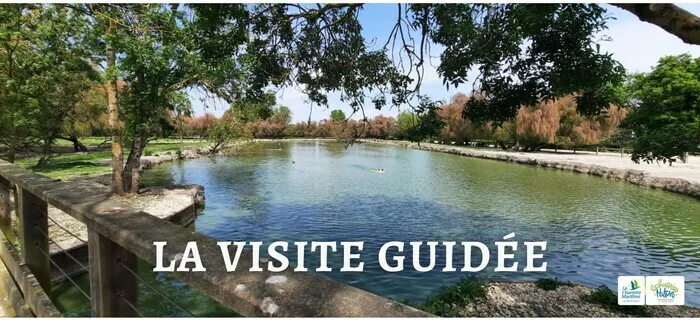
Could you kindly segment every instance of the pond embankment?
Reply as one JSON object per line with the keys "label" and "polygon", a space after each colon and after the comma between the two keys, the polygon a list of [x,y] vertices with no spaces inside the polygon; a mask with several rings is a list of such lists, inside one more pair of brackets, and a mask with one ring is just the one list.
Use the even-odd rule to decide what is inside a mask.
{"label": "pond embankment", "polygon": [[485,295],[465,305],[456,305],[453,310],[453,315],[463,317],[606,317],[623,317],[638,316],[667,318],[668,317],[680,317],[691,318],[700,317],[700,309],[684,306],[626,306],[622,308],[617,305],[616,296],[608,294],[607,305],[600,302],[601,298],[591,299],[592,295],[601,296],[600,289],[595,289],[572,283],[567,283],[552,290],[545,290],[533,282],[490,282],[485,287]]}
{"label": "pond embankment", "polygon": [[429,143],[418,144],[405,141],[397,141],[362,139],[362,142],[403,147],[421,150],[447,153],[478,158],[510,162],[569,171],[593,175],[609,179],[626,181],[638,185],[687,195],[700,200],[700,157],[689,157],[688,163],[676,163],[672,166],[661,164],[634,163],[628,155],[621,156],[613,153],[580,153],[574,154],[569,151],[528,153],[524,152],[493,150],[483,150],[464,147]]}

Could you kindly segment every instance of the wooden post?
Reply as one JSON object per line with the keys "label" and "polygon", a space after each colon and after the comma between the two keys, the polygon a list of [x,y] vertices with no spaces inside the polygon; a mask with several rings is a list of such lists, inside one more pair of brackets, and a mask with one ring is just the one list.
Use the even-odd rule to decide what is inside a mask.
{"label": "wooden post", "polygon": [[136,272],[137,268],[137,257],[132,253],[90,228],[88,228],[88,237],[90,289],[93,317],[135,317],[139,316],[128,303],[136,307],[138,304],[138,281],[123,265]]}
{"label": "wooden post", "polygon": [[11,214],[10,191],[10,185],[8,181],[0,176],[0,232],[3,232],[9,239],[12,235],[11,226]]}
{"label": "wooden post", "polygon": [[51,291],[50,261],[48,256],[49,252],[48,236],[48,207],[45,201],[26,190],[18,188],[17,195],[20,239],[21,249],[25,263],[29,269],[34,275],[45,292],[50,293]]}

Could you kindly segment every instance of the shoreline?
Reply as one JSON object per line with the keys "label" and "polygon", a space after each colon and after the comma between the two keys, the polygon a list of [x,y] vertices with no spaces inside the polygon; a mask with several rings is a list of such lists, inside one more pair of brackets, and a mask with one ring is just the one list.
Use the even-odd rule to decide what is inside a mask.
{"label": "shoreline", "polygon": [[[538,285],[536,281],[517,281],[496,280],[487,282],[484,286],[484,296],[476,298],[465,304],[459,303],[452,305],[452,311],[455,316],[466,317],[614,317],[700,317],[700,310],[696,307],[687,305],[677,306],[654,306],[650,305],[640,306],[629,306],[622,308],[616,307],[616,298],[607,305],[600,302],[594,302],[589,299],[590,295],[600,290],[572,282],[560,283],[553,288],[545,289]],[[628,311],[635,311],[638,313],[632,313]]]}
{"label": "shoreline", "polygon": [[[581,161],[587,154],[576,154],[577,159],[562,158],[572,153],[530,153],[494,150],[480,150],[457,146],[452,146],[430,143],[423,143],[419,146],[415,143],[403,141],[360,139],[359,142],[409,148],[419,150],[445,153],[476,158],[501,161],[561,170],[592,175],[607,179],[625,181],[640,186],[663,190],[692,197],[700,201],[700,179],[688,178],[688,179],[669,176],[668,169],[660,173],[651,171],[649,167],[655,165],[640,165],[639,169],[623,168],[591,163]],[[595,158],[616,157],[620,159],[619,155],[605,154],[596,156]],[[690,168],[682,168],[686,173],[696,168],[690,166]],[[635,165],[629,158],[627,154],[627,159],[631,165]],[[588,157],[591,161],[595,157]]]}

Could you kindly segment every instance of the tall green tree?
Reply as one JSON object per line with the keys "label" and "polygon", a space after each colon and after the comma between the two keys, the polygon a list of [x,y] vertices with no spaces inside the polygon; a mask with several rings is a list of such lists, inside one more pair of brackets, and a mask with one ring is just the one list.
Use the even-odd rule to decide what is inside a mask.
{"label": "tall green tree", "polygon": [[633,111],[623,123],[627,127],[633,130],[636,137],[636,141],[632,155],[632,160],[636,162],[662,161],[671,164],[689,152],[697,152],[700,144],[700,58],[694,58],[687,54],[676,56],[670,56],[662,58],[650,73],[636,75],[631,83],[632,93]]}
{"label": "tall green tree", "polygon": [[334,109],[336,110],[332,110],[330,115],[330,119],[335,122],[341,122],[346,120],[346,116],[344,112],[343,111],[339,109]]}
{"label": "tall green tree", "polygon": [[[140,180],[140,160],[151,136],[163,119],[176,106],[170,101],[174,93],[193,88],[200,88],[213,95],[217,95],[231,101],[257,97],[261,87],[254,90],[254,94],[246,95],[246,89],[253,86],[245,85],[247,77],[242,62],[234,58],[242,51],[241,45],[248,39],[244,37],[237,39],[228,38],[226,47],[219,46],[221,38],[202,34],[202,27],[208,24],[181,5],[145,4],[120,5],[116,4],[90,5],[73,5],[74,11],[84,13],[84,33],[80,38],[87,54],[99,66],[106,66],[104,73],[107,86],[110,123],[113,133],[113,189],[115,193],[138,192]],[[126,143],[129,151],[126,161],[122,160],[122,143]],[[118,88],[117,83],[122,83],[124,88]]]}
{"label": "tall green tree", "polygon": [[292,120],[292,119],[293,114],[290,108],[285,106],[279,106],[274,112],[273,116],[272,117],[274,121],[277,121],[285,125],[289,124]]}
{"label": "tall green tree", "polygon": [[176,125],[179,136],[180,141],[182,144],[184,135],[185,119],[187,117],[191,117],[192,113],[192,106],[191,102],[185,93],[181,91],[176,91],[169,94],[166,98],[169,105],[168,108],[173,111],[175,117],[174,121]]}
{"label": "tall green tree", "polygon": [[273,116],[275,111],[274,107],[276,104],[276,97],[274,92],[266,92],[253,101],[245,99],[237,100],[232,103],[229,109],[233,112],[236,113],[239,119],[244,122],[251,122],[259,120],[265,120]]}
{"label": "tall green tree", "polygon": [[17,151],[41,144],[45,160],[48,155],[52,144],[60,135],[62,124],[81,99],[84,91],[91,86],[91,82],[94,76],[89,65],[76,54],[72,36],[75,32],[73,17],[63,6],[20,4],[0,5],[0,40],[2,44],[0,51],[0,133],[0,142],[8,147],[8,159],[13,162]]}
{"label": "tall green tree", "polygon": [[398,133],[400,134],[402,138],[405,138],[413,127],[417,126],[419,121],[417,116],[415,113],[408,111],[403,111],[398,114],[397,119],[397,125],[396,125]]}
{"label": "tall green tree", "polygon": [[47,69],[35,48],[40,45],[42,35],[36,31],[40,13],[37,5],[8,4],[3,6],[0,11],[0,39],[2,47],[0,54],[0,117],[0,141],[7,149],[7,157],[10,162],[14,162],[16,152],[30,145],[33,141],[32,127],[36,125],[36,116],[39,112],[39,102],[34,99],[41,86],[33,77],[37,70]]}

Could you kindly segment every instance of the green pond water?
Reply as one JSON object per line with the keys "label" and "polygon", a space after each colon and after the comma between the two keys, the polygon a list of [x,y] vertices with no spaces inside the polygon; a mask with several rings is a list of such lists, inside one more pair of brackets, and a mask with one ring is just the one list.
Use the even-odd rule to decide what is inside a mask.
{"label": "green pond water", "polygon": [[[366,144],[354,145],[346,149],[344,144],[323,142],[272,142],[262,144],[239,156],[207,158],[165,164],[144,172],[144,182],[148,185],[179,184],[200,184],[206,188],[206,207],[191,228],[219,240],[242,241],[364,241],[362,260],[365,264],[363,273],[341,273],[342,253],[330,254],[329,263],[334,270],[323,275],[393,299],[407,299],[415,304],[438,292],[440,287],[455,283],[466,274],[458,272],[442,272],[445,252],[438,247],[436,268],[431,272],[422,273],[413,270],[410,250],[405,251],[404,272],[390,273],[381,269],[376,257],[381,245],[390,241],[477,241],[485,243],[492,250],[488,268],[478,274],[490,279],[527,280],[549,277],[595,286],[606,285],[616,291],[619,275],[685,275],[686,304],[700,307],[700,202],[689,197],[580,174],[446,154]],[[234,313],[165,274],[154,274],[146,263],[139,267],[141,275],[197,316],[226,316]],[[521,265],[518,272],[494,272],[496,257],[495,242],[512,232],[519,243],[516,259]],[[70,315],[89,315],[89,302],[68,282],[54,288],[53,294],[60,308]],[[139,309],[147,316],[186,316],[142,285]],[[548,241],[543,260],[548,262],[547,273],[524,273],[525,257],[524,241]],[[306,266],[310,269],[318,265],[318,257],[307,251]],[[463,267],[463,252],[456,250],[453,258],[455,268]],[[83,276],[75,279],[88,290],[87,279]],[[428,264],[428,255],[421,255],[423,266]],[[287,255],[293,262],[297,252],[291,251]],[[372,172],[377,168],[385,169],[384,175]]]}

